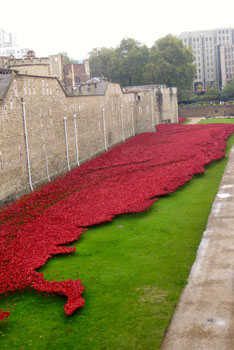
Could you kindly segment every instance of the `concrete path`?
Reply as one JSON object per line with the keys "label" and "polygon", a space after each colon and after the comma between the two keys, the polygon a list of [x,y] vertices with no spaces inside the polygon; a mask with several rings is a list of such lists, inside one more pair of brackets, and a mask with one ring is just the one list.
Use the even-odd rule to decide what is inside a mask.
{"label": "concrete path", "polygon": [[200,120],[204,119],[201,117],[192,117],[194,118],[189,118],[190,120],[188,124],[190,125],[193,124],[197,124]]}
{"label": "concrete path", "polygon": [[221,182],[220,187],[212,207],[212,210],[208,220],[207,228],[203,235],[197,254],[196,260],[191,271],[188,283],[181,296],[180,301],[173,316],[172,321],[165,336],[161,350],[234,350],[234,145],[230,152],[229,160]]}

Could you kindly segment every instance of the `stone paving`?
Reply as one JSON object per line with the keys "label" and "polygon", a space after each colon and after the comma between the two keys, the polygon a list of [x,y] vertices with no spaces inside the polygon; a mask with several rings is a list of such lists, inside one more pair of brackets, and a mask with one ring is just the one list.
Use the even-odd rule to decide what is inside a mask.
{"label": "stone paving", "polygon": [[201,117],[195,117],[191,118],[188,124],[192,125],[190,124],[197,124],[200,120],[204,119]]}
{"label": "stone paving", "polygon": [[198,249],[196,260],[191,270],[188,283],[183,292],[164,339],[161,350],[234,350],[234,145],[229,153],[229,160],[226,168],[208,220],[207,227]]}

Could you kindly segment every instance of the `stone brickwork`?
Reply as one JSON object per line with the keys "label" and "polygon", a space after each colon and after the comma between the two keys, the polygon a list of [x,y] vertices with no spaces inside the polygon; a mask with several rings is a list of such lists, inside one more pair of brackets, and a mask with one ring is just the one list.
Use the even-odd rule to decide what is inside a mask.
{"label": "stone brickwork", "polygon": [[[159,122],[165,122],[169,119],[173,122],[178,122],[177,99],[176,90],[164,87],[129,93],[124,93],[119,84],[107,83],[104,95],[84,96],[67,96],[57,78],[42,77],[17,74],[13,76],[10,85],[0,101],[0,205],[13,200],[22,194],[30,191],[30,182],[33,188],[65,172],[106,149],[144,131],[152,131]],[[156,96],[160,91],[160,99]]]}
{"label": "stone brickwork", "polygon": [[61,82],[68,92],[71,92],[75,85],[79,84],[80,82],[84,82],[90,78],[90,74],[89,61],[87,60],[82,63],[72,64],[64,64],[63,54],[51,55],[48,57],[44,57],[40,58],[36,57],[34,51],[30,50],[28,54],[21,59],[17,59],[12,56],[8,57],[0,57],[0,68],[8,68],[12,70],[16,71],[20,74],[25,75],[30,75],[44,77],[56,77]]}
{"label": "stone brickwork", "polygon": [[88,61],[85,61],[85,63],[79,64],[66,64],[63,66],[64,78],[65,88],[66,86],[67,91],[72,91],[75,86],[85,82],[90,78],[90,74],[89,69],[86,68],[90,66],[89,65]]}
{"label": "stone brickwork", "polygon": [[234,115],[234,106],[233,104],[229,105],[226,104],[222,105],[210,105],[203,107],[199,107],[195,106],[189,107],[184,106],[179,108],[179,117],[188,117],[186,118],[200,117],[213,116],[213,117]]}

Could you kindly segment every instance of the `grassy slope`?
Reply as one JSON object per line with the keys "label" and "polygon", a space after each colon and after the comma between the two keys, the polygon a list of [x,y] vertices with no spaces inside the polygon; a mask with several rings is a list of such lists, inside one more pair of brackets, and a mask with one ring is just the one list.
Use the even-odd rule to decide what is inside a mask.
{"label": "grassy slope", "polygon": [[[60,279],[63,274],[65,278],[76,278],[78,272],[86,288],[84,295],[86,303],[84,308],[68,319],[63,312],[64,297],[56,295],[52,297],[38,296],[35,292],[12,295],[2,299],[1,307],[13,312],[6,325],[0,325],[1,349],[47,349],[51,350],[92,349],[124,349],[128,350],[143,349],[159,349],[164,332],[179,296],[186,282],[202,234],[205,228],[211,205],[216,193],[227,159],[227,157],[208,166],[205,174],[197,176],[187,184],[175,192],[162,198],[144,213],[119,216],[109,223],[90,228],[83,236],[77,245],[77,252],[68,256],[59,256],[52,259],[41,269],[50,280],[55,275],[53,271],[59,274],[56,279]],[[234,143],[234,135],[228,140],[229,147]]]}
{"label": "grassy slope", "polygon": [[191,120],[192,119],[189,119],[185,120],[186,121],[182,124],[189,124]]}

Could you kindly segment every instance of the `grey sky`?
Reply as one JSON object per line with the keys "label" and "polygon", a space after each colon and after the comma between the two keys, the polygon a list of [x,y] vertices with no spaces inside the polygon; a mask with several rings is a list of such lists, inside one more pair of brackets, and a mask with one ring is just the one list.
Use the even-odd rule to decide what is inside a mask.
{"label": "grey sky", "polygon": [[222,27],[234,27],[234,1],[227,0],[222,3],[208,0],[187,1],[183,0],[172,1],[168,0],[146,0],[142,1],[132,0],[121,0],[115,1],[109,0],[72,0],[59,2],[58,0],[42,0],[38,1],[30,0],[16,0],[12,2],[5,2],[1,4],[1,15],[0,28],[16,34],[17,41],[21,47],[27,47],[35,50],[38,56],[46,56],[63,51],[67,52],[70,57],[80,59],[87,57],[88,52],[97,47],[114,47],[118,45],[123,37],[131,37],[144,43],[150,47],[158,39],[168,34],[177,35],[184,31],[211,29]]}

